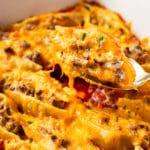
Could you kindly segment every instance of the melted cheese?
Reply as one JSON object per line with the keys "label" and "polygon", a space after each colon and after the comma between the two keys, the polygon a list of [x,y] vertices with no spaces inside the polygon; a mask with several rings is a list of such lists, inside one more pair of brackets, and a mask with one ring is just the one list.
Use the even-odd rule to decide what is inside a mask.
{"label": "melted cheese", "polygon": [[[94,3],[81,2],[72,8],[65,11],[55,12],[32,17],[11,26],[8,37],[0,34],[0,61],[1,65],[0,70],[0,149],[13,150],[50,150],[63,150],[67,149],[72,150],[123,150],[136,149],[150,150],[150,106],[149,81],[136,91],[132,90],[127,91],[122,88],[132,86],[135,76],[134,70],[129,62],[127,57],[131,57],[135,59],[145,67],[149,72],[149,53],[147,44],[143,41],[141,42],[132,32],[129,25],[123,20],[119,14]],[[111,87],[116,87],[117,89]]]}

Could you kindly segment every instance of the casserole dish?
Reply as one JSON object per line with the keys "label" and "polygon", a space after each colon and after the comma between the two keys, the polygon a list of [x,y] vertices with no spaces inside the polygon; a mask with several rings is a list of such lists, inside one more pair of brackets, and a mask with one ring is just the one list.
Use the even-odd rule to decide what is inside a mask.
{"label": "casserole dish", "polygon": [[[42,150],[88,150],[149,150],[150,146],[150,90],[149,81],[137,87],[133,84],[136,74],[132,64],[130,63],[129,59],[134,59],[146,70],[150,73],[150,50],[147,39],[140,40],[131,29],[130,23],[127,23],[120,14],[114,11],[107,9],[103,4],[105,4],[112,9],[119,5],[119,9],[127,4],[126,2],[101,1],[102,5],[93,1],[81,1],[77,3],[77,1],[48,1],[26,1],[22,3],[17,0],[18,4],[3,2],[2,10],[7,10],[11,4],[12,9],[1,15],[0,46],[0,145],[0,149],[13,150],[35,150],[33,149]],[[136,33],[141,37],[144,32],[135,28]],[[67,9],[63,9],[67,5]],[[54,11],[60,9],[62,11]],[[129,11],[132,5],[130,4]],[[49,12],[51,10],[56,12]],[[126,16],[127,19],[131,19]]]}

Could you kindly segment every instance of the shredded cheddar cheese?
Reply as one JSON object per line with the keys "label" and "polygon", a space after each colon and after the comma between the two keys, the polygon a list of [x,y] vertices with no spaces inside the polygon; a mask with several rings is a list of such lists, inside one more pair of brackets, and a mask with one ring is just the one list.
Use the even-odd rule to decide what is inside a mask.
{"label": "shredded cheddar cheese", "polygon": [[150,90],[149,81],[135,90],[132,89],[126,90],[127,87],[133,87],[133,83],[135,78],[135,72],[133,67],[127,58],[133,58],[148,71],[150,71],[150,53],[147,41],[138,39],[132,32],[130,27],[119,14],[107,9],[103,6],[93,2],[90,3],[82,1],[71,8],[62,11],[49,13],[31,17],[13,25],[5,31],[0,31],[0,127],[0,150],[83,150],[150,150]]}

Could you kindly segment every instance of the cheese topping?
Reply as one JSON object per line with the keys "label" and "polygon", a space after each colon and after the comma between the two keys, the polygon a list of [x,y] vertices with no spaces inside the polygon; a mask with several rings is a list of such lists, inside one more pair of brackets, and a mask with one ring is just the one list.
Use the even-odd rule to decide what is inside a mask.
{"label": "cheese topping", "polygon": [[136,90],[123,90],[127,87],[133,86],[135,75],[134,69],[127,59],[132,58],[139,62],[147,71],[150,71],[149,62],[150,52],[145,40],[141,41],[133,34],[129,26],[118,13],[111,11],[100,5],[93,2],[89,3],[81,1],[80,3],[67,10],[40,15],[25,19],[24,21],[15,24],[5,31],[0,31],[0,133],[0,149],[13,150],[58,150],[128,150],[132,149],[137,150],[150,150],[150,90],[149,81]]}

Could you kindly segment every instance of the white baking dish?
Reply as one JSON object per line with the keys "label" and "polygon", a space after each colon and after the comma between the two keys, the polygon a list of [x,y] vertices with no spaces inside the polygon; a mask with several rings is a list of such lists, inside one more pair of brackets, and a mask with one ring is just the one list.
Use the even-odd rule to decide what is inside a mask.
{"label": "white baking dish", "polygon": [[[56,10],[72,5],[77,2],[79,1],[77,0],[0,0],[0,24],[6,24],[14,22],[20,20],[29,16],[32,16],[37,14],[44,13],[54,10]],[[150,37],[150,16],[149,18],[150,10],[150,1],[146,0],[96,0],[99,2],[112,9],[117,11],[121,13],[124,18],[129,21],[132,21],[134,31],[141,37]]]}

